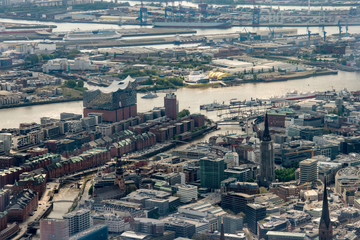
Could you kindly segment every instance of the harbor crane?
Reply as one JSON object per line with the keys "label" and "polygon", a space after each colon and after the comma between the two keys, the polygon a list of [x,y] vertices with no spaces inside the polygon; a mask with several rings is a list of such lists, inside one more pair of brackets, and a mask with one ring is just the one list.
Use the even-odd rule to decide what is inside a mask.
{"label": "harbor crane", "polygon": [[143,24],[147,23],[147,8],[144,7],[143,1],[141,1],[140,12],[140,24]]}
{"label": "harbor crane", "polygon": [[164,17],[167,18],[168,16],[168,9],[169,11],[168,6],[168,1],[165,1],[165,6],[164,13]]}
{"label": "harbor crane", "polygon": [[268,28],[270,32],[271,39],[273,39],[275,35],[274,29],[269,26]]}
{"label": "harbor crane", "polygon": [[249,41],[250,39],[251,41],[251,34],[244,26],[244,29],[243,29],[246,33]]}
{"label": "harbor crane", "polygon": [[198,5],[200,12],[204,18],[206,18],[208,14],[207,15],[207,10],[208,4],[202,2],[204,1],[201,0],[199,4]]}
{"label": "harbor crane", "polygon": [[325,27],[323,24],[322,29],[323,33],[323,37],[324,43],[326,40],[326,36],[327,32],[325,31]]}
{"label": "harbor crane", "polygon": [[311,41],[311,31],[309,30],[309,26],[307,26],[308,42],[308,45],[310,45]]}
{"label": "harbor crane", "polygon": [[253,10],[252,21],[252,25],[259,25],[260,21],[260,8],[258,7],[256,7],[256,3],[255,0],[253,0]]}
{"label": "harbor crane", "polygon": [[341,39],[342,29],[341,22],[342,21],[338,20],[338,24],[339,34],[339,39]]}
{"label": "harbor crane", "polygon": [[348,20],[346,17],[346,23],[345,30],[346,28],[345,35],[347,38],[349,36],[348,29]]}

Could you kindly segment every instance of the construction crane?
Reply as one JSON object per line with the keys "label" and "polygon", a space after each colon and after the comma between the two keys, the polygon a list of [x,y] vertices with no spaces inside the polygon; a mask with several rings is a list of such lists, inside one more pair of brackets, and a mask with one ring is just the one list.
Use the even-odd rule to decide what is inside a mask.
{"label": "construction crane", "polygon": [[274,29],[269,26],[268,28],[270,32],[271,39],[273,39],[275,35]]}
{"label": "construction crane", "polygon": [[171,12],[172,15],[173,20],[175,16],[175,0],[172,0],[172,14]]}
{"label": "construction crane", "polygon": [[140,12],[140,24],[145,24],[147,21],[147,8],[144,7],[143,1],[141,1]]}
{"label": "construction crane", "polygon": [[251,41],[251,34],[245,27],[244,30],[246,33],[249,41],[250,39]]}
{"label": "construction crane", "polygon": [[323,24],[322,28],[323,34],[324,43],[326,40],[326,36],[327,32],[325,31],[325,27]]}
{"label": "construction crane", "polygon": [[201,0],[199,4],[198,5],[200,12],[205,19],[207,16],[207,10],[208,4],[202,2],[204,1]]}
{"label": "construction crane", "polygon": [[253,0],[253,12],[252,21],[252,25],[259,25],[260,21],[260,8],[256,7],[256,3],[255,0]]}
{"label": "construction crane", "polygon": [[179,9],[179,15],[181,18],[181,14],[185,11],[184,10],[182,6],[182,1],[180,0],[178,2],[179,7],[178,5]]}
{"label": "construction crane", "polygon": [[164,13],[164,17],[167,18],[168,16],[168,1],[165,1],[165,6]]}
{"label": "construction crane", "polygon": [[307,26],[308,42],[308,45],[310,45],[311,41],[311,31],[309,30],[309,26]]}
{"label": "construction crane", "polygon": [[339,36],[339,39],[341,39],[341,35],[342,31],[341,21],[339,20],[338,21]]}

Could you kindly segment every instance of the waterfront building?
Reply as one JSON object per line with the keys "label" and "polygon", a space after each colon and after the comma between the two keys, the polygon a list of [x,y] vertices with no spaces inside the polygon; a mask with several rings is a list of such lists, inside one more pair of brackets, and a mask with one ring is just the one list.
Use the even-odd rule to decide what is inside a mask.
{"label": "waterfront building", "polygon": [[43,219],[41,220],[40,221],[40,240],[59,240],[68,239],[69,237],[69,224],[68,220],[62,219]]}
{"label": "waterfront building", "polygon": [[323,198],[322,213],[320,221],[319,230],[319,240],[331,240],[333,239],[333,235],[332,224],[330,218],[328,202],[327,193],[327,187],[326,180],[324,184]]}
{"label": "waterfront building", "polygon": [[177,101],[175,93],[168,93],[164,98],[165,116],[169,117],[170,119],[175,120],[177,117],[179,111],[178,106],[178,101]]}
{"label": "waterfront building", "polygon": [[37,208],[38,204],[38,194],[30,189],[26,189],[21,192],[15,197],[12,199],[8,207],[7,206],[8,220],[10,222],[24,222],[29,215],[31,213]]}
{"label": "waterfront building", "polygon": [[91,227],[91,221],[90,214],[90,210],[85,209],[81,209],[81,210],[71,212],[63,216],[63,219],[67,219],[69,222],[69,235],[71,236],[75,234],[83,231]]}
{"label": "waterfront building", "polygon": [[108,239],[108,226],[106,225],[96,225],[81,232],[69,238],[71,239],[68,240],[93,240]]}
{"label": "waterfront building", "polygon": [[261,157],[261,164],[260,169],[259,184],[260,186],[269,187],[270,184],[275,180],[274,163],[274,154],[273,143],[270,136],[268,118],[267,113],[265,116],[265,126],[260,147]]}
{"label": "waterfront building", "polygon": [[128,76],[124,81],[118,81],[114,80],[110,86],[106,87],[98,88],[97,90],[89,91],[84,91],[84,98],[83,103],[84,107],[84,116],[87,117],[91,113],[102,113],[102,121],[109,122],[117,122],[128,119],[137,115],[137,106],[136,89],[136,85],[135,80]]}
{"label": "waterfront building", "polygon": [[318,177],[318,168],[317,164],[318,160],[314,158],[310,158],[312,159],[307,159],[302,161],[299,163],[300,171],[300,184],[306,183],[309,182],[309,183],[317,181]]}
{"label": "waterfront building", "polygon": [[214,159],[207,157],[203,157],[205,158],[200,159],[200,173],[201,187],[206,188],[215,189],[219,189],[221,185],[221,181],[224,180],[224,160],[222,159]]}
{"label": "waterfront building", "polygon": [[13,193],[16,194],[20,193],[22,190],[26,189],[30,189],[38,193],[38,194],[40,198],[45,191],[46,189],[46,174],[39,174],[34,171],[30,172],[25,172],[20,174],[19,176],[19,180],[14,183],[13,189]]}

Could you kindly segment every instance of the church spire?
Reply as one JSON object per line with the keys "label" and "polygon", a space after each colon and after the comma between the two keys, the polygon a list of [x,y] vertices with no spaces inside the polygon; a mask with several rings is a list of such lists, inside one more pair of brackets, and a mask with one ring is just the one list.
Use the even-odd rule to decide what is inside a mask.
{"label": "church spire", "polygon": [[268,120],[268,116],[266,112],[265,117],[265,124],[264,122],[265,127],[264,129],[263,136],[262,140],[265,141],[271,141],[271,139],[269,131]]}
{"label": "church spire", "polygon": [[325,176],[324,182],[323,201],[322,213],[319,228],[319,240],[331,240],[333,239],[332,232],[332,225],[330,219],[329,208],[328,204],[327,191],[326,177]]}
{"label": "church spire", "polygon": [[220,240],[225,240],[224,230],[223,221],[223,217],[221,217],[221,227]]}

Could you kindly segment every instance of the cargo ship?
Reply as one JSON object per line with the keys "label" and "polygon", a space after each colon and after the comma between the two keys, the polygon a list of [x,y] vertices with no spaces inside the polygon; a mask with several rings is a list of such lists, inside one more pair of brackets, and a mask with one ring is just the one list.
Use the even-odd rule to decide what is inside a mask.
{"label": "cargo ship", "polygon": [[83,41],[88,40],[86,41],[93,40],[103,40],[118,39],[122,37],[122,35],[116,31],[111,29],[107,30],[103,30],[87,31],[73,31],[66,34],[63,39],[65,41]]}
{"label": "cargo ship", "polygon": [[40,25],[19,26],[13,27],[9,27],[1,26],[0,24],[0,34],[8,34],[27,33],[36,33],[40,31],[45,31],[49,33],[51,33],[53,29],[53,27],[52,26]]}
{"label": "cargo ship", "polygon": [[230,28],[232,27],[231,23],[227,22],[204,22],[200,21],[188,22],[184,22],[166,21],[168,22],[163,21],[165,22],[155,22],[153,23],[153,27],[159,27],[178,28]]}

